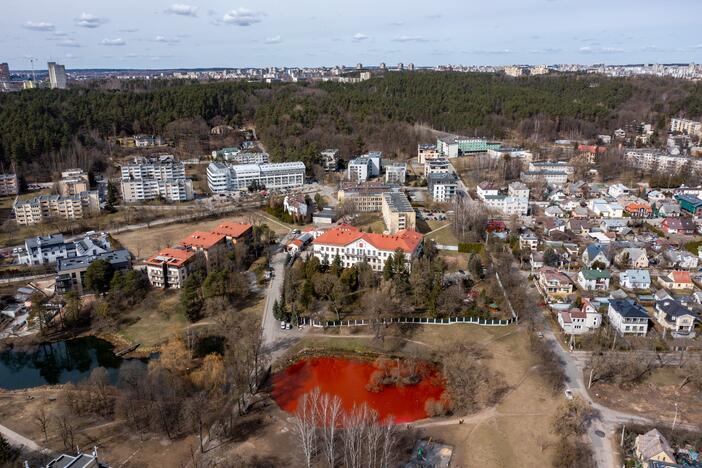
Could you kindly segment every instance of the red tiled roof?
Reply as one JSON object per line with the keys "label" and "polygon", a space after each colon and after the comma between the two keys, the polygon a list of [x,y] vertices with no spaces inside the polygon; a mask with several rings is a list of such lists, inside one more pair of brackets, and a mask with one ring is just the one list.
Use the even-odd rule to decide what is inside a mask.
{"label": "red tiled roof", "polygon": [[181,241],[181,245],[189,247],[208,249],[225,239],[225,235],[209,232],[197,231],[192,233],[187,237]]}
{"label": "red tiled roof", "polygon": [[364,240],[379,250],[393,251],[399,248],[405,252],[410,252],[414,251],[423,239],[423,235],[415,231],[409,230],[403,230],[399,231],[393,235],[388,235],[372,233],[364,233],[354,226],[343,224],[335,228],[329,230],[315,239],[313,243],[329,245],[345,246],[359,239]]}
{"label": "red tiled roof", "polygon": [[226,222],[219,225],[212,231],[214,234],[218,234],[237,239],[243,235],[252,228],[252,224],[235,222],[229,221],[231,222]]}
{"label": "red tiled roof", "polygon": [[691,283],[692,281],[690,275],[690,273],[686,271],[672,271],[670,275],[670,276],[673,280],[673,282],[678,283]]}
{"label": "red tiled roof", "polygon": [[194,252],[176,248],[167,248],[162,250],[150,258],[144,263],[156,266],[160,266],[165,263],[171,266],[179,267],[184,265],[194,257],[197,254]]}

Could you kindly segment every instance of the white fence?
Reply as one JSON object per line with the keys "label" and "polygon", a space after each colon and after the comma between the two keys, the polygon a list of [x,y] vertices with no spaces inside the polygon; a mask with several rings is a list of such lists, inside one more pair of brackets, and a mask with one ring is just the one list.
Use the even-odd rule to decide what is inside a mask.
{"label": "white fence", "polygon": [[[380,323],[384,325],[395,323],[402,324],[435,325],[470,324],[484,326],[506,326],[515,322],[515,318],[507,319],[487,319],[472,317],[428,318],[430,317],[395,317],[381,320]],[[344,320],[326,321],[316,320],[306,317],[300,317],[300,323],[303,325],[310,325],[314,327],[325,328],[367,326],[374,324],[374,320],[363,319],[353,320]]]}

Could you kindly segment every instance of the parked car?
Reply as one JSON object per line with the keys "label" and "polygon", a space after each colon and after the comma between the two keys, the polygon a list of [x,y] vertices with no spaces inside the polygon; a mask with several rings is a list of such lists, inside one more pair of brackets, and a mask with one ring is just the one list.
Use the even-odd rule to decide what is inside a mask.
{"label": "parked car", "polygon": [[572,390],[566,388],[564,392],[566,399],[571,400],[572,400],[574,396],[573,395]]}

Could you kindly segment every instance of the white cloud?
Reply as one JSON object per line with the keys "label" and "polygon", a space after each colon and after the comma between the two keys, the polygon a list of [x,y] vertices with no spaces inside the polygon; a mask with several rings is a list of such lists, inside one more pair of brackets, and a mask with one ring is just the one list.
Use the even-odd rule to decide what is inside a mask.
{"label": "white cloud", "polygon": [[282,42],[282,39],[280,35],[275,36],[266,38],[264,42],[267,44],[278,44]]}
{"label": "white cloud", "polygon": [[393,41],[398,42],[427,42],[428,40],[420,36],[419,36],[402,35],[393,39]]}
{"label": "white cloud", "polygon": [[154,41],[157,42],[170,44],[174,44],[180,42],[180,39],[176,38],[170,38],[163,36],[160,35],[155,37]]}
{"label": "white cloud", "polygon": [[121,38],[117,38],[113,39],[106,38],[101,41],[101,45],[108,46],[122,46],[126,45],[126,41],[125,40]]}
{"label": "white cloud", "polygon": [[579,52],[587,54],[591,53],[608,54],[622,53],[625,52],[624,49],[612,47],[590,46],[584,46],[579,48]]}
{"label": "white cloud", "polygon": [[245,8],[240,8],[232,10],[224,15],[221,21],[228,24],[232,24],[240,26],[249,26],[262,21],[263,13],[249,10]]}
{"label": "white cloud", "polygon": [[104,18],[101,18],[89,13],[83,12],[79,17],[75,19],[75,23],[77,27],[92,28],[96,28],[108,21]]}
{"label": "white cloud", "polygon": [[23,26],[24,28],[36,31],[53,31],[55,28],[54,24],[48,22],[44,22],[26,21]]}
{"label": "white cloud", "polygon": [[359,33],[354,34],[352,38],[352,39],[354,42],[358,42],[363,41],[369,39],[369,35],[368,37],[366,34],[358,32]]}
{"label": "white cloud", "polygon": [[81,46],[80,45],[76,40],[67,38],[58,42],[57,45],[61,47],[72,47],[76,48]]}
{"label": "white cloud", "polygon": [[197,14],[198,7],[184,4],[173,4],[165,10],[167,13],[185,16],[195,17]]}

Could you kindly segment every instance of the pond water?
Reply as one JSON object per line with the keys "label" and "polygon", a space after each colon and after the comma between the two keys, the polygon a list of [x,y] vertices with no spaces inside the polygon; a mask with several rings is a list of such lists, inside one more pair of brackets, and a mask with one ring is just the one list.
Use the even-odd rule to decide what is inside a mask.
{"label": "pond water", "polygon": [[71,382],[77,382],[88,377],[93,368],[100,367],[106,368],[112,382],[116,383],[120,366],[128,362],[136,362],[146,366],[147,359],[125,359],[114,355],[114,348],[111,343],[95,337],[83,337],[75,339],[53,343],[48,343],[26,347],[8,348],[0,351],[0,388],[7,389],[21,389],[47,385],[61,384]]}
{"label": "pond water", "polygon": [[392,415],[396,423],[405,423],[426,418],[425,404],[428,399],[440,400],[441,396],[445,389],[437,369],[431,369],[418,384],[403,386],[386,386],[379,392],[367,391],[366,386],[377,369],[372,362],[336,357],[315,357],[302,360],[273,375],[273,397],[281,408],[291,413],[295,413],[300,396],[319,386],[320,392],[341,397],[344,410],[349,411],[356,405],[367,403],[369,407],[378,412],[379,419],[383,420]]}

